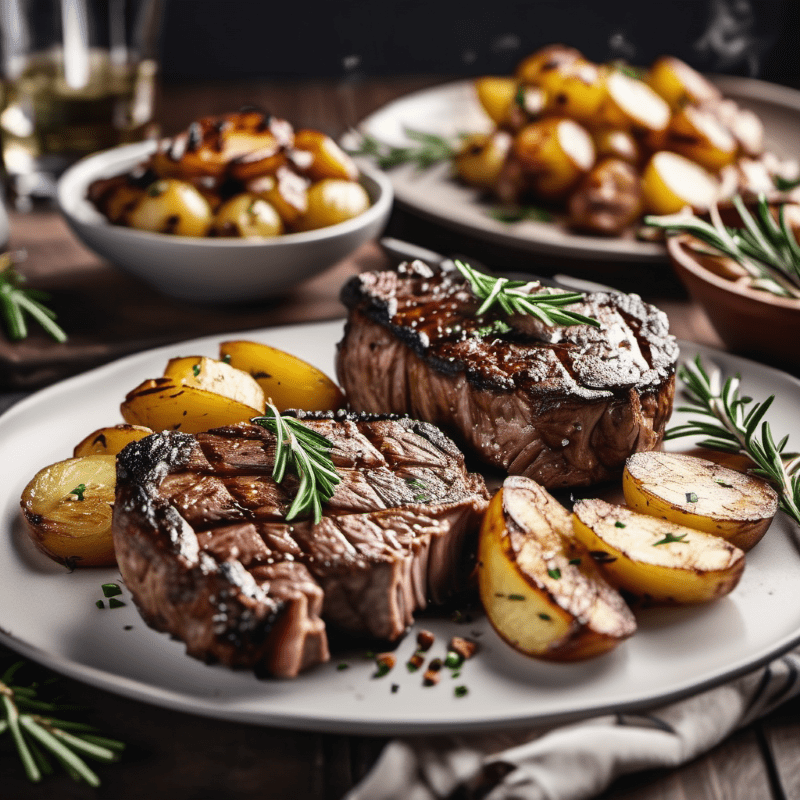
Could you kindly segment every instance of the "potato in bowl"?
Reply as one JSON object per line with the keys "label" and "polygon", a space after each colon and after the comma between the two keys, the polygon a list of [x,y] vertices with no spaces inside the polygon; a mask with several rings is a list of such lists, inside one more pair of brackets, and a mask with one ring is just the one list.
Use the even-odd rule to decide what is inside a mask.
{"label": "potato in bowl", "polygon": [[[155,142],[141,142],[94,154],[71,167],[59,181],[57,198],[59,209],[76,236],[95,253],[173,298],[202,303],[234,303],[252,301],[279,294],[337,263],[365,243],[379,236],[389,218],[393,197],[392,185],[380,171],[363,164],[356,182],[346,182],[366,193],[371,204],[361,213],[326,226],[306,230],[298,223],[283,223],[286,233],[270,236],[218,236],[167,234],[112,223],[88,197],[89,187],[100,179],[120,183],[120,178],[154,156],[160,146]],[[202,205],[196,203],[197,188],[172,176],[159,179],[152,205],[144,216],[170,224],[169,198],[160,193],[163,188],[174,192],[175,182],[183,185],[180,191],[194,197],[196,215],[187,217],[202,231],[208,220]],[[138,201],[121,191],[117,199],[121,206]],[[238,206],[238,216],[249,217],[247,203]],[[220,210],[237,219],[237,207]],[[249,210],[257,212],[268,204],[260,201]],[[339,180],[330,178],[317,183],[325,184]],[[262,216],[256,212],[256,225]]]}

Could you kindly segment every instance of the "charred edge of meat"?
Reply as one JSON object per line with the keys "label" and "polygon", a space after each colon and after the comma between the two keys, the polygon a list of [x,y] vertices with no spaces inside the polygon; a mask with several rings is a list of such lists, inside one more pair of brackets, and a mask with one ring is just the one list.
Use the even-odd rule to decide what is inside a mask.
{"label": "charred edge of meat", "polygon": [[430,423],[415,419],[407,415],[391,413],[376,413],[352,411],[341,409],[334,411],[305,411],[293,409],[283,413],[291,415],[300,420],[329,420],[359,422],[369,422],[392,421],[396,422],[403,427],[427,440],[446,455],[459,459],[463,457],[462,453],[452,440],[438,427]]}
{"label": "charred edge of meat", "polygon": [[186,465],[195,446],[195,438],[189,434],[173,431],[162,431],[129,444],[117,455],[117,466],[118,476],[135,484],[159,483],[168,472]]}

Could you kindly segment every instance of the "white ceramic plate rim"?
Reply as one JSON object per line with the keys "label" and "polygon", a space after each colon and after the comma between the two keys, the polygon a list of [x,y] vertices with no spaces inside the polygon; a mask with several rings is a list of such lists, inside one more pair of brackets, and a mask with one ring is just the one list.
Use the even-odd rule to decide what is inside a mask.
{"label": "white ceramic plate rim", "polygon": [[365,227],[384,215],[393,201],[392,184],[384,173],[368,164],[360,163],[361,179],[371,198],[373,204],[362,215],[338,224],[311,231],[289,233],[266,239],[247,239],[179,236],[154,233],[121,226],[113,226],[87,199],[87,187],[96,179],[123,174],[140,163],[157,148],[157,142],[147,141],[121,146],[90,155],[70,167],[60,178],[57,187],[57,202],[59,210],[68,220],[80,226],[96,226],[112,228],[126,247],[142,241],[159,242],[167,246],[253,249],[285,246],[290,243],[297,244],[320,241]]}
{"label": "white ceramic plate rim", "polygon": [[[450,180],[447,167],[439,165],[431,169],[420,171],[408,165],[388,171],[398,203],[418,214],[459,231],[503,245],[534,252],[572,258],[605,261],[612,259],[654,262],[667,262],[664,245],[630,238],[598,237],[571,232],[553,223],[530,220],[509,224],[493,219],[487,212],[491,206],[482,201],[478,192]],[[489,123],[476,100],[472,81],[455,81],[405,95],[387,104],[364,119],[358,126],[361,131],[393,145],[409,144],[403,133],[406,127],[433,133],[449,138],[464,132],[489,130]],[[747,105],[748,99],[767,103],[785,111],[800,113],[800,91],[755,79],[727,76],[709,75],[726,96]],[[788,158],[793,153],[778,153]]]}
{"label": "white ceramic plate rim", "polygon": [[[704,608],[663,610],[646,615],[639,633],[611,654],[577,665],[539,663],[511,651],[478,615],[468,626],[433,617],[417,624],[436,631],[438,648],[453,635],[480,635],[481,654],[466,664],[460,681],[469,688],[468,696],[455,699],[449,675],[438,688],[422,688],[419,676],[408,674],[402,665],[414,649],[414,631],[398,647],[398,667],[384,679],[372,679],[373,664],[350,653],[346,670],[337,670],[337,659],[292,681],[257,681],[252,675],[204,665],[184,655],[182,645],[145,627],[129,601],[125,609],[98,611],[94,606],[102,582],[120,579],[115,569],[65,571],[35,551],[22,530],[17,499],[29,477],[40,467],[70,455],[74,443],[96,427],[118,421],[118,403],[129,388],[159,373],[170,356],[195,353],[215,355],[218,343],[228,337],[218,335],[140,353],[67,380],[26,398],[0,417],[0,480],[6,491],[0,511],[0,642],[59,672],[123,696],[190,713],[266,725],[346,733],[403,734],[490,729],[558,723],[612,711],[641,710],[714,686],[774,659],[800,642],[800,619],[792,576],[800,562],[800,553],[789,522],[780,515],[767,537],[750,555],[742,583],[730,597]],[[800,407],[800,382],[774,369],[682,342],[684,359],[698,352],[730,373],[740,372],[747,391],[778,393],[771,415],[777,437],[789,432]],[[250,338],[290,350],[331,374],[342,321],[236,333],[235,338]],[[400,691],[389,691],[395,681]]]}

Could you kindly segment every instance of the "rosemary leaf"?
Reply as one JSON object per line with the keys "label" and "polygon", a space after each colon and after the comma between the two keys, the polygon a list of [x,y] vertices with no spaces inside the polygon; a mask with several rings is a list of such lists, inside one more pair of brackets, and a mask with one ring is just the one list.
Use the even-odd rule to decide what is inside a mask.
{"label": "rosemary leaf", "polygon": [[723,225],[717,205],[713,205],[710,210],[711,223],[684,212],[672,215],[644,217],[645,224],[672,233],[688,233],[718,253],[734,260],[748,272],[751,287],[780,296],[800,298],[800,245],[786,218],[784,203],[778,207],[778,222],[774,218],[765,194],[758,196],[754,217],[739,194],[730,199],[742,221],[741,229]]}
{"label": "rosemary leaf", "polygon": [[687,412],[701,416],[668,430],[665,439],[674,439],[690,435],[703,437],[698,444],[712,449],[741,454],[749,458],[754,464],[752,472],[770,482],[779,494],[780,508],[796,522],[800,524],[800,456],[796,453],[787,453],[788,435],[776,443],[766,415],[774,400],[774,395],[760,403],[740,394],[740,379],[738,375],[727,379],[722,386],[719,372],[708,373],[698,355],[695,360],[681,366],[677,372],[689,399],[689,405],[681,408]]}
{"label": "rosemary leaf", "polygon": [[548,326],[559,325],[569,326],[583,324],[600,327],[600,323],[593,318],[562,308],[565,306],[579,302],[584,299],[583,293],[573,292],[549,293],[550,292],[531,293],[538,283],[494,277],[482,272],[459,260],[455,260],[454,264],[468,282],[472,292],[481,303],[474,316],[480,317],[497,305],[505,315],[523,314],[534,316]]}
{"label": "rosemary leaf", "polygon": [[457,143],[435,134],[405,128],[404,133],[413,144],[401,147],[386,144],[370,134],[358,133],[359,145],[348,149],[349,155],[369,157],[382,169],[390,169],[405,164],[413,164],[419,169],[427,169],[438,163],[451,161],[457,151]]}
{"label": "rosemary leaf", "polygon": [[283,481],[287,469],[291,468],[298,477],[299,485],[292,503],[286,515],[286,520],[290,521],[303,514],[310,513],[316,524],[322,519],[322,503],[330,499],[341,479],[336,470],[330,457],[330,452],[333,446],[327,438],[306,426],[294,417],[282,416],[274,405],[268,403],[265,416],[253,418],[254,422],[271,431],[276,436],[276,449],[272,477],[278,484]]}

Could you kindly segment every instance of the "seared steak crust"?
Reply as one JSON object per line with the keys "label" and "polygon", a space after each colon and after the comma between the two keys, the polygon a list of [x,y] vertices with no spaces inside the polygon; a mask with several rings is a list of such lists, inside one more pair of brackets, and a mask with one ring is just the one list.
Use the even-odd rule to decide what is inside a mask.
{"label": "seared steak crust", "polygon": [[630,453],[654,448],[660,442],[672,408],[677,345],[669,332],[666,316],[634,295],[594,292],[570,309],[600,320],[601,326],[548,327],[530,317],[509,319],[510,331],[486,335],[485,330],[499,320],[490,314],[476,319],[477,302],[461,274],[453,268],[432,268],[418,260],[393,271],[366,273],[352,278],[343,288],[342,299],[349,309],[349,319],[337,355],[337,373],[351,407],[360,411],[404,413],[434,423],[488,465],[532,478],[548,488],[588,485],[616,476]]}
{"label": "seared steak crust", "polygon": [[275,437],[260,425],[242,424],[195,435],[172,432],[158,433],[130,445],[118,456],[117,495],[114,510],[114,541],[121,574],[147,624],[184,641],[190,656],[287,678],[329,657],[326,623],[348,632],[391,641],[401,637],[413,620],[413,613],[430,602],[440,602],[465,584],[478,527],[489,496],[481,477],[467,472],[458,449],[432,425],[399,418],[341,414],[303,415],[303,422],[333,441],[332,459],[342,479],[319,524],[306,520],[287,523],[285,517],[297,482],[289,475],[280,486],[271,479],[275,450]]}

